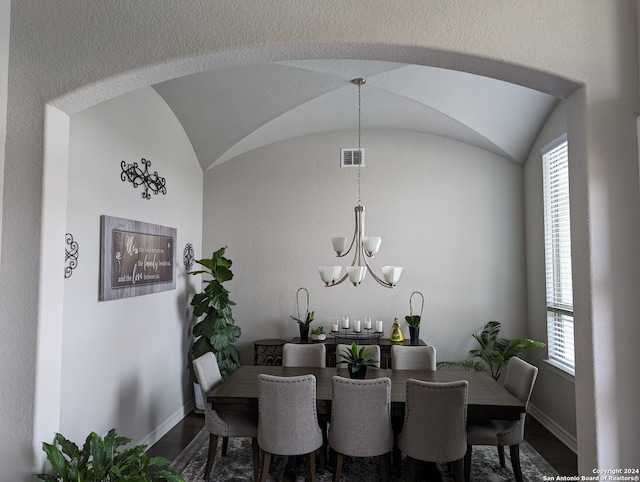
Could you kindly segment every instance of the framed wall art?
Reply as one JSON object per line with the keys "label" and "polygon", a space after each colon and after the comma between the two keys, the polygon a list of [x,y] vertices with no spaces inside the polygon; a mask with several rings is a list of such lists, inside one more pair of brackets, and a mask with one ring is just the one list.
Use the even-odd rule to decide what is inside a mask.
{"label": "framed wall art", "polygon": [[99,301],[104,301],[142,295],[176,289],[175,246],[178,231],[174,228],[137,221],[102,215],[100,219],[101,229]]}

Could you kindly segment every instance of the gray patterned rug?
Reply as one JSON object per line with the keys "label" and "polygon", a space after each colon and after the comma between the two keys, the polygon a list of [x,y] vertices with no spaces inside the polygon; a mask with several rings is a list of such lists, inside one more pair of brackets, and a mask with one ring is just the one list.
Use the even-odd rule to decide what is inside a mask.
{"label": "gray patterned rug", "polygon": [[[220,457],[220,444],[211,477],[205,482],[252,482],[251,439],[239,438],[230,438],[226,457]],[[499,467],[497,448],[478,446],[473,449],[471,479],[475,482],[512,482],[514,478],[509,457],[509,450],[505,450],[506,460],[506,468]],[[186,482],[204,482],[204,474],[208,445],[208,433],[204,427],[202,430],[173,462],[173,466]],[[538,482],[544,480],[543,476],[555,478],[557,473],[525,440],[520,448],[520,459],[524,480],[528,482]],[[346,456],[341,481],[358,482],[379,482],[377,458],[352,459]],[[446,464],[430,465],[418,465],[416,479],[447,482],[453,481],[453,473],[449,471]],[[275,456],[268,481],[294,480],[293,476],[286,472],[288,458]],[[331,480],[331,472],[327,469],[323,475],[318,474],[317,482],[327,482]],[[304,481],[304,465],[295,478],[295,482]]]}

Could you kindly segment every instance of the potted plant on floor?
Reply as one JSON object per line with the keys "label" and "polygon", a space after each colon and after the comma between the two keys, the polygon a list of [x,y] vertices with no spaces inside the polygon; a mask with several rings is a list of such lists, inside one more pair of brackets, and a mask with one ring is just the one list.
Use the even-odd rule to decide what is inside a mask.
{"label": "potted plant on floor", "polygon": [[195,294],[190,304],[194,307],[194,316],[198,317],[205,316],[193,326],[193,335],[195,339],[190,352],[194,360],[208,352],[213,352],[216,356],[221,374],[225,379],[240,366],[240,353],[234,345],[241,335],[241,329],[236,325],[232,316],[232,307],[236,304],[229,299],[229,291],[221,284],[232,279],[234,275],[230,269],[232,261],[224,257],[226,246],[213,253],[211,257],[194,261],[203,267],[203,269],[189,272],[193,275],[203,274],[208,275],[211,279],[202,279],[205,286],[202,292]]}
{"label": "potted plant on floor", "polygon": [[[314,311],[309,312],[309,291],[305,288],[302,287],[297,290],[296,294],[297,312],[298,317],[291,316],[291,318],[299,324],[300,334],[301,341],[308,341],[309,337],[309,328],[311,323],[314,319],[315,315]],[[299,295],[301,291],[306,292],[306,309],[305,316],[301,317],[300,307],[299,300]]]}
{"label": "potted plant on floor", "polygon": [[[473,359],[454,362],[441,362],[437,363],[438,368],[442,367],[446,368],[453,367],[462,368],[469,371],[489,371],[495,380],[499,379],[510,358],[521,355],[527,348],[542,348],[546,346],[544,343],[526,338],[517,338],[511,339],[503,338],[499,338],[500,326],[500,322],[494,321],[488,321],[480,333],[475,333],[472,335],[481,347],[470,351],[469,352]],[[477,360],[472,360],[479,357],[481,361]]]}
{"label": "potted plant on floor", "polygon": [[171,466],[171,461],[162,457],[149,457],[146,452],[146,445],[138,445],[122,450],[118,449],[126,445],[132,440],[119,434],[113,429],[108,432],[104,439],[94,432],[87,437],[82,449],[57,432],[53,444],[43,442],[42,447],[52,467],[52,473],[36,474],[39,480],[47,482],[73,482],[82,481],[86,482],[117,481],[184,482]]}
{"label": "potted plant on floor", "polygon": [[351,346],[347,349],[343,350],[340,354],[344,359],[337,364],[346,363],[347,365],[350,377],[354,379],[363,379],[365,378],[368,366],[377,366],[379,360],[375,359],[370,356],[374,351],[373,349],[367,349],[366,345],[364,346],[359,346],[356,342],[352,342]]}

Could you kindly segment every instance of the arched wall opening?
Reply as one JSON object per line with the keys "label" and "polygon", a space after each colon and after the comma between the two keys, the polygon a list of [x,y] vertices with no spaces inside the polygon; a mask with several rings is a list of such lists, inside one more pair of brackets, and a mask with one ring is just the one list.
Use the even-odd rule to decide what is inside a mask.
{"label": "arched wall opening", "polygon": [[[295,60],[309,58],[350,58],[402,62],[461,70],[515,83],[567,99],[581,87],[579,82],[519,65],[512,65],[494,60],[448,52],[413,47],[363,44],[326,45],[320,44],[298,44],[294,45],[230,51],[174,61],[125,73],[75,90],[50,101],[46,109],[44,153],[44,168],[40,274],[36,395],[34,430],[34,447],[58,429],[60,406],[60,380],[50,376],[50,367],[60,367],[62,343],[62,303],[64,286],[59,274],[62,270],[62,262],[50,262],[58,259],[54,252],[59,240],[65,236],[66,189],[68,165],[69,123],[70,116],[107,99],[181,75],[238,65],[276,60]],[[576,100],[577,110],[584,100]],[[48,367],[46,377],[44,367]]]}

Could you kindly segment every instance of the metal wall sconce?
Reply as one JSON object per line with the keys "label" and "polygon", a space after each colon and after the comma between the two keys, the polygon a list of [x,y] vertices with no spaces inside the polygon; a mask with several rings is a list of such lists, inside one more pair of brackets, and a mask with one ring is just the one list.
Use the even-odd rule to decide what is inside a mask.
{"label": "metal wall sconce", "polygon": [[78,260],[78,244],[73,238],[72,234],[66,232],[65,238],[65,242],[68,247],[65,247],[65,279],[70,277],[77,266]]}
{"label": "metal wall sconce", "polygon": [[191,243],[187,243],[183,251],[183,261],[185,268],[187,271],[191,271],[194,261],[194,251],[193,247]]}
{"label": "metal wall sconce", "polygon": [[142,158],[141,162],[144,167],[144,171],[139,167],[137,162],[127,165],[124,160],[121,163],[121,167],[122,171],[121,176],[121,180],[124,182],[128,181],[132,183],[134,188],[136,188],[141,185],[145,185],[145,189],[141,198],[149,200],[150,198],[149,190],[155,194],[161,193],[166,195],[166,185],[165,178],[158,175],[157,170],[150,174],[147,169],[151,165],[151,161]]}

